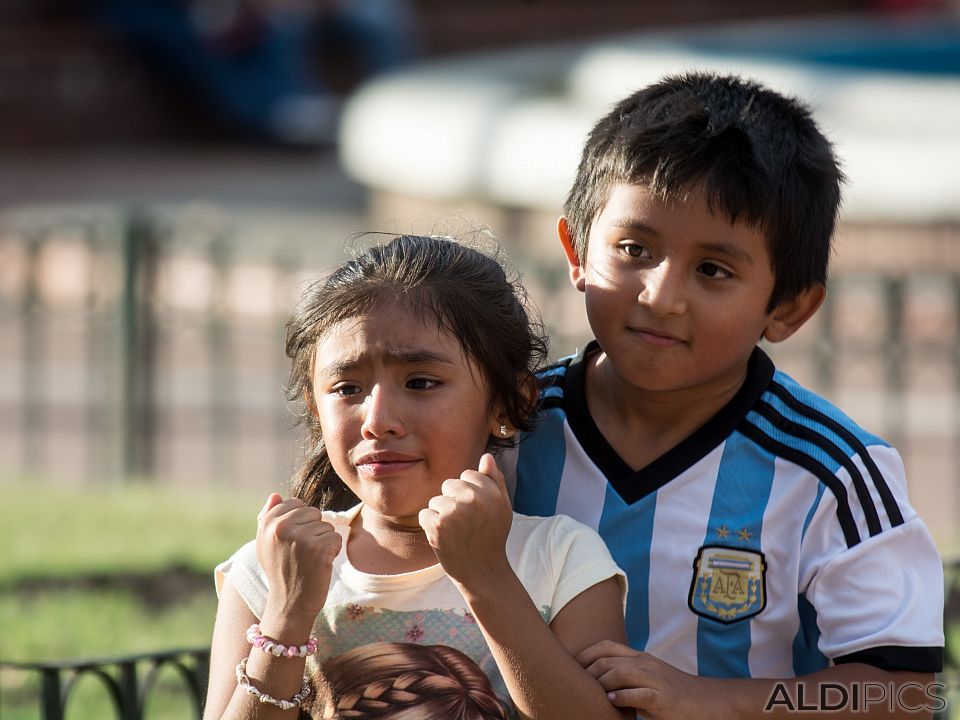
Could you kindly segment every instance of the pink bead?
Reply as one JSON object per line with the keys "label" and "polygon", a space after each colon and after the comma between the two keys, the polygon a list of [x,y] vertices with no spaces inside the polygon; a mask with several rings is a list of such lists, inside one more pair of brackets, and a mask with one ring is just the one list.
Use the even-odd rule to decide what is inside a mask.
{"label": "pink bead", "polygon": [[285,655],[289,658],[297,657],[298,650],[296,646],[291,646],[287,648]]}
{"label": "pink bead", "polygon": [[263,636],[259,636],[254,639],[252,643],[254,647],[261,648],[264,644],[266,638],[262,637]]}

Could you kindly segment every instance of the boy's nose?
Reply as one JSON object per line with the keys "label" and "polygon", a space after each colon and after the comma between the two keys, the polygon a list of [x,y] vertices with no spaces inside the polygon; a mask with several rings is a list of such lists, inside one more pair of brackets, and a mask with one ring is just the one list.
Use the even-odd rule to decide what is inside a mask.
{"label": "boy's nose", "polygon": [[398,404],[390,392],[379,385],[372,388],[370,392],[365,398],[362,405],[363,415],[363,421],[361,431],[365,437],[380,437],[387,434],[403,435],[404,427],[400,416]]}
{"label": "boy's nose", "polygon": [[686,295],[682,270],[665,259],[656,265],[645,270],[642,275],[641,286],[638,296],[638,301],[655,313],[663,316],[680,314],[686,309]]}

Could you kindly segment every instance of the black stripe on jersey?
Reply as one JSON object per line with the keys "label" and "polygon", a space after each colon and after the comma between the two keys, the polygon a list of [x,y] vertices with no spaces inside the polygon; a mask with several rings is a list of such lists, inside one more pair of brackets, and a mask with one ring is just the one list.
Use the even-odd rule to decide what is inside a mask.
{"label": "black stripe on jersey", "polygon": [[930,673],[937,673],[943,670],[944,648],[939,646],[921,647],[889,646],[881,646],[860,651],[833,659],[835,664],[854,663],[864,663],[888,671],[906,671]]}
{"label": "black stripe on jersey", "polygon": [[561,396],[553,396],[544,399],[540,404],[540,409],[547,410],[559,407],[563,407],[564,403],[564,398]]}
{"label": "black stripe on jersey", "polygon": [[773,425],[789,435],[806,441],[818,447],[847,470],[852,479],[856,494],[862,507],[870,535],[874,536],[882,531],[880,519],[864,478],[845,452],[829,439],[810,428],[791,421],[766,402],[762,400],[754,409]]}
{"label": "black stripe on jersey", "polygon": [[[541,397],[540,408],[544,410],[564,406],[564,400],[566,373],[569,368],[570,363],[575,357],[569,357],[561,360],[549,366],[544,370],[538,373],[539,388],[541,393]],[[547,388],[558,387],[563,391],[559,395],[548,397],[542,397]],[[556,372],[557,369],[563,367],[563,372]],[[543,374],[550,371],[550,374]]]}
{"label": "black stripe on jersey", "polygon": [[899,507],[882,474],[864,445],[851,431],[832,418],[807,405],[793,395],[784,387],[778,383],[772,382],[769,389],[789,407],[800,414],[825,426],[845,441],[861,458],[881,498],[892,527],[903,524],[904,519]]}
{"label": "black stripe on jersey", "polygon": [[768,436],[759,428],[745,419],[738,427],[739,431],[759,445],[775,455],[783,458],[803,468],[818,478],[835,496],[837,503],[836,514],[847,545],[851,548],[860,542],[860,536],[851,512],[845,486],[830,470],[809,455],[783,444]]}
{"label": "black stripe on jersey", "polygon": [[599,430],[589,412],[586,400],[586,368],[587,358],[600,349],[597,341],[592,341],[585,346],[568,367],[565,376],[564,406],[566,420],[576,439],[592,461],[626,502],[631,503],[643,495],[632,480],[635,472],[617,453]]}

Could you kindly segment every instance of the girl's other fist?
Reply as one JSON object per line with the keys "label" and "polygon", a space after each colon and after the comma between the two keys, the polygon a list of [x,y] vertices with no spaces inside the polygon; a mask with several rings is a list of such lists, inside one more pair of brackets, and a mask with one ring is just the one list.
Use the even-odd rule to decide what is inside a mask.
{"label": "girl's other fist", "polygon": [[329,589],[333,561],[341,550],[342,539],[331,524],[323,520],[321,511],[315,507],[306,505],[298,498],[284,499],[277,493],[272,493],[259,513],[256,544],[257,556],[268,578],[268,604],[275,605],[278,611],[307,618],[312,622],[322,609]]}

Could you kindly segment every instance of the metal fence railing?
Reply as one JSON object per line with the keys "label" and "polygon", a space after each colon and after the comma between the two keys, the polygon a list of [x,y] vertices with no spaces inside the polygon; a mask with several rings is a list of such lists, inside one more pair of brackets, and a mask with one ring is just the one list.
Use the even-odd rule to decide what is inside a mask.
{"label": "metal fence railing", "polygon": [[[292,230],[282,224],[291,218],[230,217],[215,208],[191,206],[133,211],[104,207],[0,214],[0,450],[6,475],[87,481],[134,476],[273,487],[287,478],[296,458],[296,434],[281,390],[288,366],[283,353],[284,323],[304,281],[343,259],[344,232],[310,216]],[[795,338],[770,349],[778,365],[812,389],[825,395],[871,430],[886,437],[903,452],[917,505],[937,536],[952,548],[960,544],[952,519],[960,513],[960,260],[949,261],[898,262],[899,254],[878,263],[845,263],[834,269],[827,304]],[[507,252],[518,262],[552,335],[555,356],[569,352],[586,331],[560,255],[505,241]],[[953,229],[936,248],[960,246],[960,228]],[[896,246],[884,235],[884,248]]]}
{"label": "metal fence railing", "polygon": [[73,660],[43,663],[0,663],[0,670],[33,673],[39,677],[39,707],[41,720],[63,720],[69,716],[70,701],[78,684],[87,678],[95,678],[105,688],[117,720],[144,720],[147,705],[161,672],[167,668],[173,669],[181,680],[181,692],[186,698],[196,720],[200,720],[206,691],[209,665],[209,648],[193,648],[89,660]]}
{"label": "metal fence railing", "polygon": [[119,477],[176,477],[198,483],[220,480],[275,483],[289,475],[295,438],[281,388],[287,368],[283,350],[284,322],[303,281],[342,257],[343,237],[314,238],[310,228],[251,231],[246,219],[232,221],[209,209],[125,212],[117,209],[86,209],[0,217],[0,452],[9,458],[2,469],[9,475],[87,481]]}

